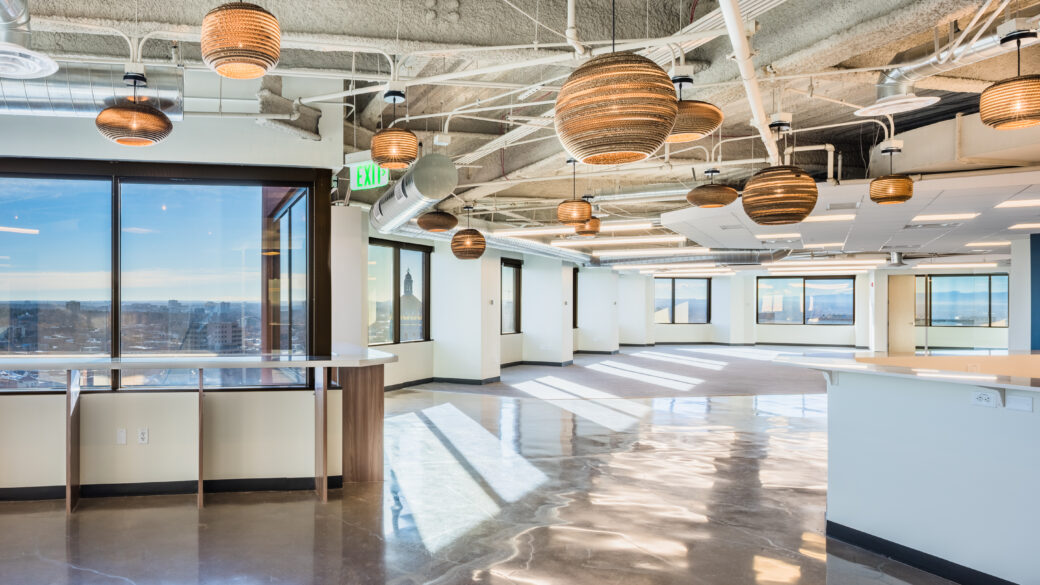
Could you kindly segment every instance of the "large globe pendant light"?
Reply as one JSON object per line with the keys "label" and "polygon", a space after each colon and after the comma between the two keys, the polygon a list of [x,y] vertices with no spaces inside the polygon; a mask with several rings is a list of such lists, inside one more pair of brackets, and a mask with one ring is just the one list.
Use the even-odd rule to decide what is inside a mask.
{"label": "large globe pendant light", "polygon": [[482,234],[477,230],[469,227],[469,220],[473,207],[467,206],[463,209],[468,213],[467,228],[456,232],[452,238],[450,246],[453,254],[456,258],[464,260],[479,259],[484,253],[486,249],[486,240]]}
{"label": "large globe pendant light", "polygon": [[138,96],[138,88],[146,85],[146,77],[137,73],[127,73],[124,77],[124,82],[133,86],[133,95],[126,102],[105,108],[96,116],[95,123],[98,131],[106,138],[120,145],[141,147],[156,144],[166,139],[172,132],[172,123],[162,111],[145,103]]}
{"label": "large globe pendant light", "polygon": [[741,199],[745,211],[754,222],[761,225],[780,225],[796,223],[805,219],[815,207],[818,195],[816,184],[812,177],[799,167],[791,165],[781,165],[766,168],[756,173],[746,184]]}
{"label": "large globe pendant light", "polygon": [[1017,73],[1015,77],[1002,80],[986,88],[980,96],[980,118],[983,123],[998,130],[1009,130],[1030,127],[1040,124],[1040,75],[1021,75],[1021,38],[1035,38],[1038,34],[1033,31],[1016,31],[1000,39],[1002,44],[1012,40],[1016,41],[1017,65]]}
{"label": "large globe pendant light", "polygon": [[678,111],[673,128],[665,141],[669,143],[682,143],[696,141],[706,137],[720,127],[724,119],[722,111],[716,106],[707,102],[692,100],[683,100],[683,91],[685,84],[693,81],[688,77],[677,77],[672,79],[679,87]]}
{"label": "large globe pendant light", "polygon": [[737,199],[739,195],[736,189],[725,185],[714,184],[714,177],[719,174],[719,169],[709,169],[704,172],[711,178],[711,183],[698,186],[691,190],[686,196],[687,201],[694,207],[709,208],[718,208],[728,205]]}
{"label": "large globe pendant light", "polygon": [[590,203],[582,199],[578,199],[576,195],[576,160],[571,159],[567,161],[572,164],[572,199],[560,203],[557,208],[557,220],[563,224],[577,227],[583,225],[592,218],[592,208]]}
{"label": "large globe pendant light", "polygon": [[[372,160],[382,168],[390,170],[398,170],[405,169],[418,158],[418,152],[419,144],[417,136],[409,130],[392,126],[378,131],[371,140]],[[396,121],[396,106],[399,101],[404,101],[404,92],[387,92],[393,105],[393,111],[394,121]]]}
{"label": "large globe pendant light", "polygon": [[584,164],[608,165],[628,163],[644,160],[661,147],[673,127],[678,109],[674,87],[668,75],[653,61],[636,54],[613,52],[615,9],[612,1],[612,52],[592,58],[574,71],[562,86],[555,104],[555,127],[560,141],[571,156]]}
{"label": "large globe pendant light", "polygon": [[233,79],[252,79],[261,77],[277,65],[280,55],[280,26],[276,17],[260,6],[243,2],[230,2],[222,5],[210,11],[203,19],[201,34],[201,47],[203,62],[221,76]]}
{"label": "large globe pendant light", "polygon": [[583,236],[593,236],[599,233],[601,226],[601,219],[592,216],[589,220],[575,228],[575,234]]}
{"label": "large globe pendant light", "polygon": [[890,162],[890,173],[872,180],[869,186],[869,195],[871,200],[878,204],[885,205],[903,203],[911,198],[913,194],[913,180],[909,176],[902,174],[894,174],[892,158],[894,153],[900,149],[891,149],[887,151]]}
{"label": "large globe pendant light", "polygon": [[454,215],[442,211],[436,210],[423,214],[417,218],[417,223],[420,228],[426,231],[433,232],[443,232],[448,231],[454,228],[458,225],[458,220]]}

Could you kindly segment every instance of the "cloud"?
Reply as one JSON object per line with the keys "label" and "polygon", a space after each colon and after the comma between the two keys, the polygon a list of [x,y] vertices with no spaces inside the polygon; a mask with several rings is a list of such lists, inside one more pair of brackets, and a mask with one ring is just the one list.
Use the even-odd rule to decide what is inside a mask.
{"label": "cloud", "polygon": [[121,231],[125,233],[136,234],[144,234],[157,233],[157,230],[152,229],[148,228],[136,227],[124,227]]}

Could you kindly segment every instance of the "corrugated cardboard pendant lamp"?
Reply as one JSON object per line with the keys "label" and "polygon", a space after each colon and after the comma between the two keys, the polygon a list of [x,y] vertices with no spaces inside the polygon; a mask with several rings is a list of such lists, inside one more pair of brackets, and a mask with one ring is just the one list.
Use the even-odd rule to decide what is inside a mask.
{"label": "corrugated cardboard pendant lamp", "polygon": [[684,86],[688,83],[692,83],[692,77],[674,77],[672,81],[678,86],[679,99],[678,104],[678,111],[673,128],[665,141],[669,143],[682,143],[696,141],[708,136],[722,125],[724,118],[722,111],[716,106],[710,103],[696,100],[683,100]]}
{"label": "corrugated cardboard pendant lamp", "polygon": [[166,139],[172,133],[172,124],[168,117],[159,109],[148,104],[144,98],[138,96],[138,88],[147,86],[144,75],[137,73],[126,73],[123,81],[133,87],[133,95],[123,103],[107,107],[98,114],[95,121],[97,129],[106,138],[123,146],[150,146]]}
{"label": "corrugated cardboard pendant lamp", "polygon": [[[594,57],[576,69],[562,86],[555,104],[555,126],[559,139],[571,156],[584,164],[621,164],[644,160],[661,147],[674,125],[678,107],[674,88],[666,72],[652,60],[636,54],[612,52]],[[612,1],[612,22],[615,13]]]}
{"label": "corrugated cardboard pendant lamp", "polygon": [[276,17],[260,6],[243,2],[232,2],[221,5],[207,13],[202,22],[201,39],[202,60],[219,75],[233,79],[255,79],[263,76],[277,65],[280,57],[280,26]]}
{"label": "corrugated cardboard pendant lamp", "polygon": [[890,174],[873,179],[869,186],[869,195],[871,200],[878,204],[885,205],[903,203],[913,197],[913,180],[909,176],[902,174],[894,174],[892,157],[895,152],[900,152],[900,148],[889,148],[887,152],[890,162]]}
{"label": "corrugated cardboard pendant lamp", "polygon": [[[379,130],[371,140],[372,160],[382,168],[390,170],[400,170],[405,169],[418,158],[419,143],[416,135],[407,129],[392,127]],[[394,119],[396,122],[396,109],[397,101],[393,101],[394,107]]]}
{"label": "corrugated cardboard pendant lamp", "polygon": [[1029,127],[1040,124],[1040,75],[1021,75],[1021,38],[1035,38],[1038,34],[1034,31],[1016,31],[1000,39],[1002,43],[1015,41],[1017,46],[1017,76],[1000,81],[986,88],[980,96],[980,113],[981,121],[988,126],[1001,130],[1009,130]]}
{"label": "corrugated cardboard pendant lamp", "polygon": [[456,232],[452,238],[451,243],[451,250],[456,258],[464,260],[481,258],[486,249],[486,241],[483,235],[477,230],[469,227],[473,207],[468,205],[463,208],[467,215],[467,228]]}
{"label": "corrugated cardboard pendant lamp", "polygon": [[567,161],[572,164],[572,199],[560,203],[557,208],[557,218],[560,223],[577,227],[582,225],[591,219],[591,204],[583,199],[578,199],[576,195],[576,160],[571,159]]}
{"label": "corrugated cardboard pendant lamp", "polygon": [[686,195],[686,199],[692,206],[704,208],[718,208],[728,205],[737,199],[739,195],[736,189],[725,185],[714,184],[714,178],[721,172],[717,169],[713,168],[705,170],[705,174],[709,176],[711,180],[710,184],[701,185],[694,188]]}

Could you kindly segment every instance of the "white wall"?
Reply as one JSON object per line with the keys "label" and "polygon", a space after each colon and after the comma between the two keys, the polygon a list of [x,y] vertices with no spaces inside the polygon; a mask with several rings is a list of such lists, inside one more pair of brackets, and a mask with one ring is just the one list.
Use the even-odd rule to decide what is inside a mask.
{"label": "white wall", "polygon": [[377,349],[395,354],[398,358],[398,362],[384,365],[384,385],[391,386],[433,378],[435,342],[431,341],[425,342],[411,342],[399,344],[380,346]]}
{"label": "white wall", "polygon": [[[82,394],[81,437],[81,479],[84,485],[197,480],[197,393],[156,391],[131,393],[86,393]],[[204,438],[205,479],[311,477],[314,472],[314,392],[273,390],[250,392],[210,392],[205,395]],[[0,488],[65,485],[65,395],[0,396]],[[329,392],[329,474],[341,474],[340,427],[341,392]],[[136,443],[137,428],[148,428],[149,442],[143,445]],[[116,445],[117,428],[127,429],[127,445]]]}
{"label": "white wall", "polygon": [[522,333],[506,334],[500,335],[500,357],[499,355],[500,364],[514,364],[523,361],[524,355],[524,342],[526,335]]}
{"label": "white wall", "polygon": [[1012,240],[1011,249],[1011,267],[1009,273],[1009,317],[1008,344],[1009,349],[1014,350],[1027,351],[1031,349],[1031,290],[1032,286],[1030,242],[1028,238]]}
{"label": "white wall", "polygon": [[1040,509],[1036,505],[1036,486],[1040,484],[1040,463],[1035,445],[1040,444],[1040,393],[1008,391],[1010,395],[1032,396],[1034,404],[1033,412],[977,407],[970,402],[973,386],[841,372],[837,385],[828,387],[828,462],[827,520],[1014,582],[1035,585],[1040,583],[1040,563],[1036,554],[1036,528],[1040,523]]}
{"label": "white wall", "polygon": [[654,302],[654,280],[651,276],[635,274],[619,274],[618,279],[618,316],[619,340],[621,344],[642,345],[651,345],[655,343]]}
{"label": "white wall", "polygon": [[[0,144],[0,156],[175,162],[214,164],[292,166],[338,169],[343,166],[343,110],[340,106],[319,106],[324,111],[318,126],[322,141],[302,139],[281,131],[259,125],[252,119],[187,118],[175,122],[172,134],[162,143],[145,148],[122,147],[104,139],[98,132],[93,118],[67,118],[28,116],[0,116],[4,137]],[[285,77],[283,83],[283,95],[293,98],[343,90],[341,81]],[[185,76],[185,94],[193,96],[217,96],[218,75],[207,71],[186,71]],[[259,80],[229,82],[225,80],[222,87],[225,97],[253,99],[260,85]]]}
{"label": "white wall", "polygon": [[[522,272],[522,360],[531,362],[564,363],[573,359],[573,332],[572,293],[573,281],[572,266],[557,259],[529,256],[524,261]],[[503,364],[521,360],[509,359],[503,354]],[[503,352],[507,347],[503,343]]]}
{"label": "white wall", "polygon": [[579,302],[578,306],[579,338],[578,349],[584,351],[603,351],[611,352],[619,350],[618,305],[618,274],[609,268],[588,268],[579,271]]}

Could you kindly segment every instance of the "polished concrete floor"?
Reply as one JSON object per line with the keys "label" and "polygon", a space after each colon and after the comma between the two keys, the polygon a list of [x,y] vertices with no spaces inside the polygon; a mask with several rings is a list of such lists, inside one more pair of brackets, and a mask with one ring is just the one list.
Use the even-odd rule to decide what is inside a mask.
{"label": "polished concrete floor", "polygon": [[[947,582],[823,536],[826,481],[826,394],[698,396],[677,387],[652,398],[620,396],[625,385],[592,384],[560,373],[566,369],[548,368],[515,382],[517,397],[409,389],[387,394],[387,482],[334,489],[330,503],[320,504],[306,491],[212,495],[203,511],[195,509],[193,495],[83,500],[79,512],[67,521],[60,501],[0,504],[0,584],[408,584],[597,585],[618,584],[791,585],[942,584]],[[757,381],[756,387],[768,391],[789,369],[774,365],[773,376]],[[688,377],[723,376],[727,367],[705,373],[691,365],[684,372]],[[640,374],[676,380],[675,369],[659,370]],[[660,350],[682,356],[680,348]]]}

